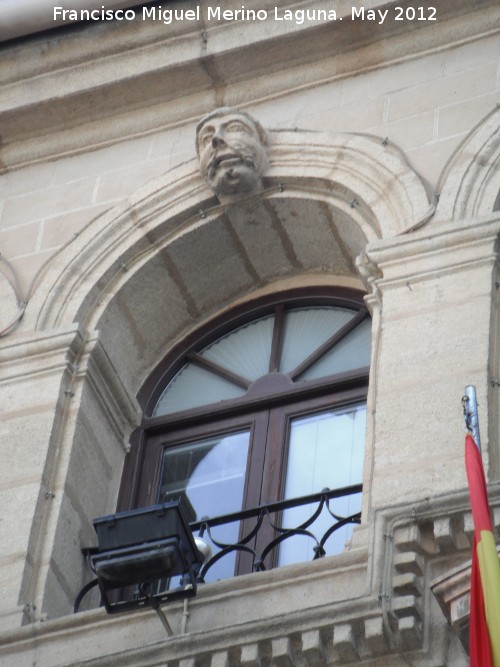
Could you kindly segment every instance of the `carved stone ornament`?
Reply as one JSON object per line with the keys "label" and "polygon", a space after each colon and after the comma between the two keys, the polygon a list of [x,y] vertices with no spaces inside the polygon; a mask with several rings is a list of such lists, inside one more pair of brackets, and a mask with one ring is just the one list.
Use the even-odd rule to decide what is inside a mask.
{"label": "carved stone ornament", "polygon": [[267,165],[267,139],[265,130],[252,116],[237,109],[222,107],[203,117],[198,124],[196,130],[196,147],[199,160],[200,170],[209,187],[222,203],[230,203],[257,193],[263,189],[262,177]]}
{"label": "carved stone ornament", "polygon": [[1,306],[0,311],[0,336],[10,333],[20,319],[24,311],[23,307],[19,305],[15,288],[7,276],[5,276],[0,268],[0,302]]}

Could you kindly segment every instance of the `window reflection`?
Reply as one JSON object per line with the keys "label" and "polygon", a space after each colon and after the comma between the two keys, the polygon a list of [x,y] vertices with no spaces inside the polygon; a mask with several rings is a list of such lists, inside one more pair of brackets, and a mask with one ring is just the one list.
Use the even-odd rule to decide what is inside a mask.
{"label": "window reflection", "polygon": [[[198,520],[204,517],[212,517],[242,510],[250,435],[250,430],[221,435],[195,442],[164,449],[159,501],[164,502],[177,499],[181,497],[192,505]],[[225,557],[211,569],[209,581],[229,577],[234,575],[235,559],[234,553],[231,557]],[[233,543],[238,541],[239,523],[235,522],[215,528],[212,534],[217,541]]]}

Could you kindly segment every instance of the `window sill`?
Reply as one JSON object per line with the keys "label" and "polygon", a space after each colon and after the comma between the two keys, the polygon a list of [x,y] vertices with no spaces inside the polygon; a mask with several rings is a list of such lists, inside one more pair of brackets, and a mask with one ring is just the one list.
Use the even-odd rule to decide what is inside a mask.
{"label": "window sill", "polygon": [[169,645],[169,662],[200,653],[206,654],[207,646],[215,653],[228,651],[236,647],[254,647],[258,653],[261,641],[272,641],[276,650],[294,634],[306,628],[318,628],[332,623],[331,619],[363,614],[373,615],[377,602],[367,603],[368,587],[367,569],[368,551],[360,548],[316,561],[285,566],[269,571],[249,574],[200,586],[196,597],[186,603],[176,602],[162,607],[175,634],[169,638],[152,608],[111,617],[101,608],[26,626],[1,637],[0,642],[6,655],[17,662],[5,662],[5,667],[29,663],[30,657],[36,654],[38,667],[49,667],[57,662],[60,667],[73,665],[76,652],[81,663],[103,666],[123,664],[140,667],[156,663],[165,643]]}

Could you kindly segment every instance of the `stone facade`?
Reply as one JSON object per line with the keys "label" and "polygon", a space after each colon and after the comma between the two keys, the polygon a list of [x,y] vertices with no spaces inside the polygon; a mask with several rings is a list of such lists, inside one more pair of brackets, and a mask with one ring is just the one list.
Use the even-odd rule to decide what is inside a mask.
{"label": "stone facade", "polygon": [[[132,665],[174,667],[359,664],[369,666],[462,667],[466,665],[467,586],[461,573],[470,557],[472,526],[463,460],[463,424],[460,401],[466,384],[477,385],[485,465],[497,529],[500,525],[498,238],[500,227],[499,3],[439,0],[436,21],[396,20],[398,4],[365,3],[366,17],[353,20],[351,5],[330,3],[342,20],[277,20],[272,3],[262,0],[257,7],[269,13],[266,21],[207,19],[208,3],[179,2],[176,7],[200,12],[200,20],[113,22],[77,25],[0,44],[0,272],[1,548],[0,662],[6,666]],[[109,618],[92,595],[84,612],[71,614],[76,595],[90,577],[80,549],[96,542],[91,519],[114,511],[130,435],[142,418],[137,393],[161,358],[199,325],[260,295],[303,286],[353,287],[364,290],[373,321],[362,520],[348,551],[333,557],[201,586],[195,599],[165,607],[175,634],[169,638],[152,610]],[[252,115],[267,130],[267,163],[260,186],[234,201],[215,197],[199,173],[194,132],[200,118],[217,107],[236,107]],[[280,12],[324,9],[324,3],[281,3]],[[367,13],[389,10],[385,22],[370,21]],[[231,0],[224,7],[242,9]]]}

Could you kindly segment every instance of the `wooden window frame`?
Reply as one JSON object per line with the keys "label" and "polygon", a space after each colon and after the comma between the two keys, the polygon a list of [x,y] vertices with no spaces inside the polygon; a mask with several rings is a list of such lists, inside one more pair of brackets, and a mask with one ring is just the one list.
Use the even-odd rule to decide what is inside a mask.
{"label": "wooden window frame", "polygon": [[[223,318],[216,319],[211,326],[191,334],[162,361],[137,395],[145,413],[142,425],[131,437],[131,451],[126,461],[119,498],[118,509],[123,510],[154,504],[157,500],[163,448],[166,443],[174,444],[223,432],[228,432],[260,420],[260,424],[253,433],[249,449],[249,472],[245,483],[244,506],[277,500],[282,494],[284,481],[286,436],[291,417],[352,404],[365,400],[368,386],[368,367],[315,380],[301,381],[299,375],[345,332],[351,330],[368,315],[360,292],[346,289],[341,290],[323,289],[312,292],[300,290],[269,297],[237,308]],[[269,365],[269,374],[252,384],[244,397],[224,401],[216,407],[212,404],[158,417],[150,416],[163,388],[189,359],[199,361],[199,351],[217,339],[240,326],[272,312],[276,314]],[[282,345],[284,314],[287,309],[314,305],[343,307],[360,311],[351,322],[305,360],[287,377],[276,372]],[[260,489],[258,481],[258,470],[262,470]],[[265,437],[262,431],[267,420]],[[262,444],[255,443],[262,438]]]}

